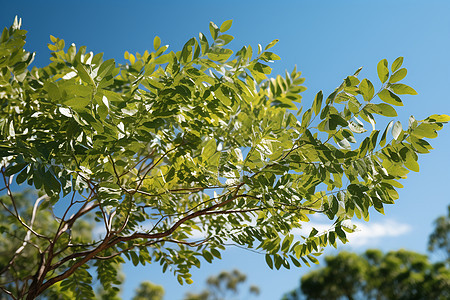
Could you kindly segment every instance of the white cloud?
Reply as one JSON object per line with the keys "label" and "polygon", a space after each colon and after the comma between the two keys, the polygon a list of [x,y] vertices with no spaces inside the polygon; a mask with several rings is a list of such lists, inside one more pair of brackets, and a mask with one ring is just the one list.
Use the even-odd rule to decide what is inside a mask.
{"label": "white cloud", "polygon": [[355,247],[360,247],[377,244],[382,238],[391,237],[397,237],[405,234],[411,231],[411,226],[407,224],[401,223],[391,219],[389,219],[384,222],[375,222],[371,223],[353,222],[357,227],[357,231],[353,233],[348,235],[349,240],[351,245]]}
{"label": "white cloud", "polygon": [[[357,226],[356,232],[346,234],[349,241],[349,246],[354,247],[360,247],[375,246],[384,238],[397,237],[405,234],[411,231],[411,226],[407,224],[401,223],[392,219],[388,219],[383,222],[364,222],[356,221],[351,223]],[[332,227],[331,224],[312,220],[312,221],[303,225],[302,229],[294,233],[306,236],[308,235],[313,227],[319,231],[319,233],[329,230]]]}

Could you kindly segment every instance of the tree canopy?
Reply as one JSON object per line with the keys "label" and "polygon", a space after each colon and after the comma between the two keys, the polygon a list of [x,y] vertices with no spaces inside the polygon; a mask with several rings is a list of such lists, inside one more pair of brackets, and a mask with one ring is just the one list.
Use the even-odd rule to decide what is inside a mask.
{"label": "tree canopy", "polygon": [[442,253],[446,257],[446,261],[450,266],[450,204],[447,208],[447,215],[444,215],[437,218],[434,223],[435,227],[429,238],[428,245],[428,250],[432,252]]}
{"label": "tree canopy", "polygon": [[199,293],[195,293],[189,292],[185,295],[184,300],[214,300],[237,299],[248,299],[252,296],[258,296],[260,291],[258,286],[253,285],[249,286],[247,291],[242,290],[242,285],[247,281],[247,276],[236,269],[229,271],[221,271],[218,275],[209,276],[207,280],[207,288]]}
{"label": "tree canopy", "polygon": [[[26,33],[17,17],[12,26],[3,30],[0,40],[0,154],[2,184],[1,212],[9,222],[1,230],[2,237],[15,233],[18,243],[6,258],[2,258],[0,285],[3,292],[14,298],[33,299],[53,286],[84,297],[92,295],[93,272],[107,291],[117,284],[116,266],[128,260],[136,265],[156,262],[176,275],[180,283],[191,282],[190,268],[220,257],[227,243],[255,249],[263,253],[270,268],[314,263],[324,247],[347,241],[346,234],[355,230],[350,221],[353,217],[368,219],[371,206],[383,214],[383,205],[393,203],[398,197],[397,188],[410,170],[419,171],[418,154],[429,152],[432,147],[424,138],[434,138],[450,117],[446,115],[434,115],[420,121],[411,116],[407,126],[390,119],[398,115],[395,107],[403,105],[400,95],[417,94],[414,89],[400,82],[407,74],[401,56],[390,65],[384,58],[377,66],[379,84],[357,77],[361,69],[349,76],[326,98],[320,90],[308,110],[299,108],[304,79],[297,70],[270,79],[270,63],[280,58],[271,49],[279,40],[257,47],[245,46],[235,53],[225,46],[234,39],[227,32],[233,23],[230,19],[219,26],[211,22],[209,26],[210,40],[203,33],[187,42],[180,51],[170,53],[159,37],[154,38],[152,51],[125,55],[126,63],[121,64],[73,44],[66,48],[64,40],[50,35],[51,62],[44,67],[30,66],[35,55],[24,49]],[[329,230],[320,232],[314,228],[305,236],[293,235],[312,214],[323,214],[331,220]],[[24,207],[15,193],[26,185],[33,186],[41,196],[30,205]],[[99,235],[84,239],[76,233],[77,226],[92,218]],[[37,256],[37,261],[26,270],[18,272],[21,259]],[[38,227],[34,220],[49,218]]]}
{"label": "tree canopy", "polygon": [[392,251],[384,254],[379,250],[367,250],[364,254],[360,255],[343,251],[334,256],[325,257],[325,266],[302,276],[300,288],[289,293],[282,298],[291,300],[302,299],[318,300],[323,299],[425,299],[448,299],[450,295],[450,270],[441,262],[431,263],[425,255],[405,250]]}
{"label": "tree canopy", "polygon": [[143,281],[145,282],[140,283],[139,287],[137,288],[136,293],[132,300],[144,300],[148,299],[157,300],[162,300],[165,292],[163,287],[159,285],[156,285],[148,281]]}

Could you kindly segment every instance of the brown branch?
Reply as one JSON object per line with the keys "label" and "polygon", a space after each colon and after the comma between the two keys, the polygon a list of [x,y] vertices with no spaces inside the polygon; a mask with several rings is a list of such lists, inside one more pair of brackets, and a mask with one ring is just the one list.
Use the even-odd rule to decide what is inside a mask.
{"label": "brown branch", "polygon": [[[151,194],[145,191],[133,189],[134,190],[124,190],[128,193],[136,193],[144,195],[150,197],[157,197],[168,193],[179,194],[185,194],[194,193],[209,189],[226,188],[234,187],[237,185],[228,185],[220,186],[218,185],[216,186],[198,187],[186,188],[170,189],[166,191],[159,193],[155,194]],[[186,192],[188,193],[183,193]]]}
{"label": "brown branch", "polygon": [[74,253],[67,256],[60,260],[54,264],[50,266],[49,270],[53,270],[64,264],[64,263],[73,259],[87,255],[93,251],[94,250],[86,250],[88,251],[78,252]]}
{"label": "brown branch", "polygon": [[45,236],[40,234],[35,231],[23,221],[18,212],[16,204],[14,198],[13,194],[10,188],[10,185],[6,179],[6,176],[3,169],[2,168],[1,172],[3,175],[3,177],[6,189],[7,189],[7,193],[13,205],[14,209],[15,212],[13,212],[2,202],[4,201],[0,201],[1,205],[5,208],[5,210],[18,220],[21,225],[25,227],[25,228],[36,236],[40,238],[43,238],[49,240],[49,238]]}
{"label": "brown branch", "polygon": [[100,252],[112,246],[117,243],[112,244],[108,243],[111,241],[107,238],[97,248],[93,250],[88,252],[85,257],[74,264],[68,270],[61,274],[57,276],[51,278],[44,283],[40,284],[35,287],[36,292],[32,294],[28,294],[27,299],[33,299],[54,284],[59,281],[63,280],[71,275],[81,266],[87,262]]}
{"label": "brown branch", "polygon": [[[0,274],[1,274],[7,271],[12,264],[13,264],[15,260],[25,248],[28,245],[31,238],[31,232],[32,231],[28,230],[23,240],[23,242],[21,246],[16,250],[13,256],[8,263],[0,272]],[[40,197],[36,200],[34,205],[33,208],[30,226],[30,228],[32,228],[35,220],[35,218],[39,204],[43,199],[47,197],[47,195],[45,195]]]}
{"label": "brown branch", "polygon": [[127,171],[123,172],[120,176],[121,177],[125,175],[130,172],[131,172],[131,170],[135,168],[141,163],[142,163],[138,171],[138,175],[140,173],[144,165],[143,163],[146,159],[150,159],[154,154],[156,152],[156,148],[154,148],[151,152],[140,160],[131,168]]}
{"label": "brown branch", "polygon": [[[32,295],[28,294],[28,299],[38,295],[57,282],[63,280],[71,275],[81,266],[93,258],[102,251],[112,247],[118,243],[132,240],[140,238],[147,239],[161,239],[170,235],[182,224],[189,220],[205,214],[209,211],[225,206],[234,200],[240,197],[247,197],[244,195],[237,195],[238,191],[245,184],[241,182],[236,188],[234,192],[234,196],[222,202],[195,212],[182,218],[164,232],[151,234],[145,233],[135,233],[129,236],[110,238],[106,237],[104,241],[96,248],[90,251],[83,253],[86,255],[63,273],[57,276],[51,278],[44,283],[37,286],[36,292]],[[72,258],[83,256],[80,252],[72,255]],[[68,260],[67,256],[64,261]]]}
{"label": "brown branch", "polygon": [[[38,270],[34,276],[31,284],[28,293],[27,299],[31,299],[31,298],[40,294],[39,290],[43,283],[48,273],[51,269],[51,263],[54,257],[55,257],[54,248],[59,238],[66,230],[70,229],[78,218],[90,211],[97,205],[95,204],[88,206],[90,199],[95,196],[95,191],[91,186],[89,180],[82,177],[88,183],[91,193],[87,198],[83,205],[76,214],[72,215],[67,221],[64,221],[65,216],[73,205],[74,203],[75,190],[72,196],[71,202],[69,206],[65,212],[63,218],[60,223],[54,237],[45,251],[41,255],[41,260],[39,264]],[[34,293],[29,293],[31,290]]]}
{"label": "brown branch", "polygon": [[232,210],[214,211],[208,212],[203,215],[212,215],[229,214],[233,214],[250,212],[259,211],[268,209],[268,207],[259,207],[257,208],[248,209],[238,210]]}
{"label": "brown branch", "polygon": [[[166,218],[171,217],[179,216],[188,214],[196,209],[201,206],[215,200],[222,198],[227,195],[231,193],[231,191],[228,192],[218,197],[208,199],[196,205],[190,209],[184,212],[180,213],[176,213],[162,216],[156,223],[149,232],[151,233],[157,226],[160,222]],[[143,206],[146,207],[148,206]]]}
{"label": "brown branch", "polygon": [[166,231],[161,233],[156,233],[152,234],[148,233],[135,233],[130,236],[118,238],[122,241],[127,241],[132,240],[137,238],[152,239],[159,238],[163,238],[171,234],[181,225],[187,221],[205,214],[210,211],[224,206],[228,204],[237,198],[248,197],[248,195],[236,195],[240,188],[244,183],[240,183],[234,192],[235,195],[228,199],[222,202],[203,209],[195,212],[184,217],[179,220]]}
{"label": "brown branch", "polygon": [[11,297],[11,298],[15,300],[18,298],[14,297],[15,296],[11,293],[13,292],[11,292],[5,288],[1,286],[0,285],[0,289]]}
{"label": "brown branch", "polygon": [[151,241],[147,242],[143,244],[134,244],[131,246],[127,247],[127,248],[115,253],[108,256],[96,256],[92,259],[105,260],[107,260],[113,258],[126,252],[136,247],[147,247],[158,243],[165,242],[172,242],[172,243],[188,245],[192,247],[196,247],[208,241],[210,239],[204,239],[199,241],[193,242],[188,242],[171,239],[159,239],[161,240]]}

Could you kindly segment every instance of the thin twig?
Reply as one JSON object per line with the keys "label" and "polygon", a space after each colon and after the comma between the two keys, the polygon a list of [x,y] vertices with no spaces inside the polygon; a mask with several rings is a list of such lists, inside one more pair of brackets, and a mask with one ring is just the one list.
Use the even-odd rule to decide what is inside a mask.
{"label": "thin twig", "polygon": [[[13,264],[15,260],[29,243],[31,236],[31,232],[32,231],[28,230],[25,236],[22,244],[15,252],[13,256],[8,263],[0,272],[0,274],[1,274],[7,271],[12,264]],[[36,200],[34,205],[33,208],[31,221],[30,226],[30,228],[32,228],[34,223],[37,210],[38,207],[40,202],[47,197],[47,195],[43,195]]]}

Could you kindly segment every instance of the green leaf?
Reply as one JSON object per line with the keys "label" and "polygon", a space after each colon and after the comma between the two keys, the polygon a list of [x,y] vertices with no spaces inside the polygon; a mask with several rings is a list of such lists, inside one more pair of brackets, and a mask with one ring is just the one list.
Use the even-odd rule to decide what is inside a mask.
{"label": "green leaf", "polygon": [[217,145],[215,139],[210,139],[206,144],[202,151],[202,157],[205,161],[213,154],[214,154],[217,148]]}
{"label": "green leaf", "polygon": [[61,185],[60,183],[53,175],[50,171],[47,171],[44,175],[44,187],[47,194],[51,196],[52,195],[57,195],[59,194],[61,189]]}
{"label": "green leaf", "polygon": [[275,261],[274,264],[276,269],[279,270],[281,266],[283,263],[283,259],[280,255],[276,254],[274,254],[273,257]]}
{"label": "green leaf", "polygon": [[417,92],[412,88],[404,84],[392,84],[390,87],[395,94],[402,94],[417,95]]}
{"label": "green leaf", "polygon": [[402,65],[403,61],[403,57],[398,57],[392,64],[391,68],[392,72],[396,72]]}
{"label": "green leaf", "polygon": [[100,66],[97,72],[97,77],[100,81],[103,78],[112,74],[115,68],[115,63],[114,59],[110,59],[105,61],[100,65]]}
{"label": "green leaf", "polygon": [[449,122],[450,120],[450,116],[448,115],[443,114],[439,115],[435,114],[428,117],[424,120],[422,121],[431,122]]}
{"label": "green leaf", "polygon": [[389,74],[388,63],[386,59],[384,59],[380,61],[377,66],[377,70],[378,76],[381,82],[384,83],[386,82],[389,76]]}
{"label": "green leaf", "polygon": [[348,125],[349,128],[352,132],[357,133],[363,133],[367,131],[368,130],[364,129],[363,124],[361,122],[357,123],[359,122],[350,121]]}
{"label": "green leaf", "polygon": [[57,84],[52,82],[49,82],[47,85],[48,94],[50,98],[51,99],[57,101],[61,98],[61,94],[59,88]]}
{"label": "green leaf", "polygon": [[310,255],[307,255],[307,257],[311,262],[315,264],[319,264],[319,261],[314,257]]}
{"label": "green leaf", "polygon": [[219,31],[219,29],[215,23],[211,22],[210,21],[209,27],[210,33],[214,41],[216,39]]}
{"label": "green leaf", "polygon": [[411,133],[413,135],[418,138],[426,137],[427,138],[433,138],[437,137],[437,132],[435,131],[440,129],[436,123],[422,123],[416,127]]}
{"label": "green leaf", "polygon": [[132,260],[133,265],[136,266],[139,264],[139,258],[135,252],[134,251],[130,251],[132,252],[129,252]]}
{"label": "green leaf", "polygon": [[228,21],[224,21],[220,27],[220,32],[225,32],[231,28],[233,20],[226,20]]}
{"label": "green leaf", "polygon": [[389,80],[390,83],[395,83],[405,78],[407,74],[407,69],[403,68],[401,69],[400,69],[393,74],[391,76]]}
{"label": "green leaf", "polygon": [[316,95],[314,100],[312,108],[316,116],[320,111],[321,107],[323,98],[323,94],[322,91],[319,91]]}
{"label": "green leaf", "polygon": [[78,72],[78,74],[82,81],[89,84],[94,85],[95,85],[94,81],[93,80],[87,71],[85,67],[81,64],[77,64],[76,69]]}
{"label": "green leaf", "polygon": [[418,153],[429,153],[431,149],[433,149],[431,145],[426,141],[422,139],[417,138],[414,136],[410,136],[411,143],[412,145]]}
{"label": "green leaf", "polygon": [[386,143],[387,133],[392,126],[394,122],[395,121],[390,121],[386,127],[383,133],[380,141],[379,144],[382,147],[384,147],[385,143]]}
{"label": "green leaf", "polygon": [[365,101],[369,101],[373,98],[374,94],[374,88],[372,84],[369,80],[365,79],[363,79],[360,84],[359,87],[359,89]]}
{"label": "green leaf", "polygon": [[414,155],[411,151],[407,151],[409,152],[406,152],[406,156],[404,160],[404,165],[410,170],[415,172],[419,172],[420,168],[418,163]]}
{"label": "green leaf", "polygon": [[281,58],[277,55],[271,52],[263,52],[260,57],[262,59],[267,62],[269,61],[280,60]]}
{"label": "green leaf", "polygon": [[216,44],[222,46],[223,46],[231,42],[234,38],[233,36],[226,34],[221,34],[216,40]]}
{"label": "green leaf", "polygon": [[344,127],[348,126],[348,122],[338,114],[330,114],[329,117],[329,126],[331,130],[335,130],[337,126],[341,126]]}
{"label": "green leaf", "polygon": [[226,61],[233,53],[233,51],[229,49],[226,49],[218,47],[212,47],[214,48],[210,48],[209,52],[207,54],[208,58],[214,61]]}
{"label": "green leaf", "polygon": [[378,93],[379,98],[383,101],[387,103],[392,104],[398,106],[403,106],[403,104],[400,98],[396,95],[390,91],[386,89],[385,89]]}
{"label": "green leaf", "polygon": [[221,259],[221,255],[219,251],[215,249],[211,249],[211,251],[212,255],[216,257],[217,258]]}
{"label": "green leaf", "polygon": [[76,111],[79,111],[79,109],[86,109],[87,107],[91,102],[91,100],[87,98],[81,97],[74,97],[76,98],[72,98],[68,99],[63,102],[65,105],[70,107]]}
{"label": "green leaf", "polygon": [[266,254],[265,257],[266,262],[270,269],[273,269],[273,261],[270,255],[268,254]]}
{"label": "green leaf", "polygon": [[157,51],[159,48],[161,44],[161,41],[159,37],[157,36],[155,36],[153,43],[154,50]]}
{"label": "green leaf", "polygon": [[203,250],[202,254],[205,260],[209,263],[211,263],[213,259],[213,257],[211,253],[205,250]]}
{"label": "green leaf", "polygon": [[311,109],[309,109],[303,114],[302,118],[302,122],[301,123],[302,127],[306,128],[309,124],[310,118],[311,120],[312,112],[311,114]]}
{"label": "green leaf", "polygon": [[192,47],[195,43],[195,39],[193,38],[191,38],[184,46],[180,54],[180,58],[179,58],[181,63],[185,63],[189,62],[192,58]]}
{"label": "green leaf", "polygon": [[331,231],[332,232],[329,232],[328,236],[329,244],[333,246],[335,246],[335,240],[336,236],[335,232]]}
{"label": "green leaf", "polygon": [[258,62],[256,63],[255,63],[252,69],[255,71],[256,71],[263,74],[270,74],[272,70],[269,66],[262,64]]}
{"label": "green leaf", "polygon": [[389,117],[393,117],[397,116],[397,112],[396,111],[393,107],[388,104],[383,103],[375,104],[369,103],[366,107],[366,108],[369,112],[378,114]]}
{"label": "green leaf", "polygon": [[267,50],[271,48],[279,42],[279,39],[276,39],[274,40],[265,47],[265,50]]}
{"label": "green leaf", "polygon": [[403,130],[402,131],[402,126],[400,122],[398,121],[396,122],[395,122],[392,128],[392,134],[394,139],[396,140],[400,137]]}
{"label": "green leaf", "polygon": [[309,235],[309,238],[314,237],[318,232],[318,230],[313,227]]}
{"label": "green leaf", "polygon": [[301,267],[301,266],[300,262],[295,258],[296,257],[290,256],[292,263],[297,267]]}
{"label": "green leaf", "polygon": [[20,184],[24,182],[24,181],[28,179],[28,168],[24,168],[16,177],[16,180],[17,184]]}
{"label": "green leaf", "polygon": [[6,176],[10,176],[19,172],[23,170],[28,164],[29,163],[16,163],[18,164],[11,165],[6,168],[5,173]]}
{"label": "green leaf", "polygon": [[230,97],[224,93],[222,87],[220,87],[214,91],[214,94],[220,101],[224,106],[229,107],[232,103],[232,101]]}
{"label": "green leaf", "polygon": [[203,33],[199,33],[199,39],[201,47],[202,53],[204,55],[206,54],[209,49],[209,44],[207,40],[207,39]]}

